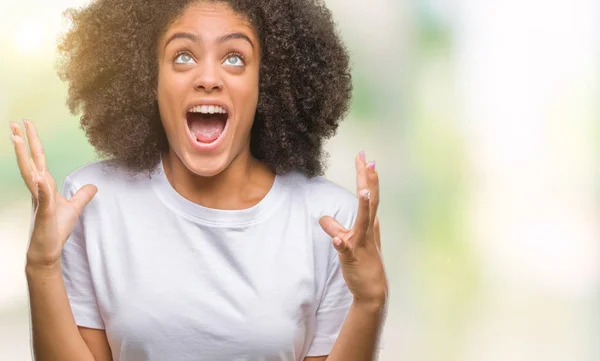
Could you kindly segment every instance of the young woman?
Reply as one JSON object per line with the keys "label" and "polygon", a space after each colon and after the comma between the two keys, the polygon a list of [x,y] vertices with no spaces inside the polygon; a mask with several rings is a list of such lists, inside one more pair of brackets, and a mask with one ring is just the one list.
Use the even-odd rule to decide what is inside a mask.
{"label": "young woman", "polygon": [[47,168],[43,149],[33,122],[10,123],[19,168],[34,201],[34,223],[27,255],[26,273],[29,286],[35,359],[39,361],[290,360],[364,361],[376,358],[387,296],[387,282],[379,250],[379,228],[376,216],[379,194],[375,162],[367,163],[362,152],[356,157],[357,197],[320,176],[323,172],[323,140],[333,135],[348,106],[351,90],[348,55],[335,31],[331,15],[321,2],[310,0],[162,1],[134,0],[99,0],[70,14],[74,25],[62,41],[60,75],[69,82],[69,106],[73,112],[82,112],[81,123],[92,145],[108,160],[87,165],[68,176],[61,194]]}

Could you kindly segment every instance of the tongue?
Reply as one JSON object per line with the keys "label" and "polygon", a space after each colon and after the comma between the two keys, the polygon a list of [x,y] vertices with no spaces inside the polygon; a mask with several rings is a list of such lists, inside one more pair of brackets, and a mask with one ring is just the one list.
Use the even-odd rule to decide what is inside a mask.
{"label": "tongue", "polygon": [[223,131],[225,126],[225,122],[217,116],[212,116],[208,117],[193,117],[190,123],[190,127],[191,133],[195,136],[197,141],[203,143],[212,143],[220,136]]}

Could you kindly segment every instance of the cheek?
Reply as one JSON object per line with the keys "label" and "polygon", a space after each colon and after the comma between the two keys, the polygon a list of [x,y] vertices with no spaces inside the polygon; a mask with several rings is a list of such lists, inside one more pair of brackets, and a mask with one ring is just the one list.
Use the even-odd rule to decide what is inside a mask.
{"label": "cheek", "polygon": [[244,119],[251,123],[252,123],[256,109],[257,104],[258,100],[259,89],[258,84],[258,77],[253,77],[239,83],[237,88],[239,96],[239,100],[242,105],[244,115]]}
{"label": "cheek", "polygon": [[156,92],[157,94],[157,100],[163,124],[174,120],[173,118],[179,115],[179,108],[178,106],[181,102],[183,91],[186,88],[182,78],[178,77],[173,74],[159,74],[159,78]]}

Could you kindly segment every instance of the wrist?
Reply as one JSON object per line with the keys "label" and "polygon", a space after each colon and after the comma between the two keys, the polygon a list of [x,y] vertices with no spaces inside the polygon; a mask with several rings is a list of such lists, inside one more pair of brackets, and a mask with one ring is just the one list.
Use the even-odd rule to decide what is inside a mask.
{"label": "wrist", "polygon": [[382,314],[385,309],[387,301],[387,295],[383,295],[381,296],[367,299],[365,298],[354,298],[353,303],[353,307],[365,312],[373,314]]}
{"label": "wrist", "polygon": [[41,252],[31,248],[27,250],[26,259],[26,266],[31,268],[50,269],[59,268],[60,270],[60,265],[62,249],[58,249],[51,252]]}
{"label": "wrist", "polygon": [[37,262],[33,262],[28,259],[25,266],[25,272],[28,279],[32,277],[50,277],[58,275],[62,276],[62,271],[61,266],[60,259],[54,262],[42,262],[44,263]]}

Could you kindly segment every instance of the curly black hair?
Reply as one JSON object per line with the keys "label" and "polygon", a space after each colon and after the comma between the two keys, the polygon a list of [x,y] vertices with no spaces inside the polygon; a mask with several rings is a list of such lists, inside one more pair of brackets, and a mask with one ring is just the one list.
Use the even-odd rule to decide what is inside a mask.
{"label": "curly black hair", "polygon": [[[65,12],[73,27],[62,38],[58,48],[61,56],[58,65],[58,76],[69,84],[67,105],[73,114],[81,113],[81,126],[91,144],[100,156],[112,159],[133,172],[152,171],[158,163],[162,153],[168,151],[168,142],[161,122],[155,95],[158,73],[158,42],[171,23],[191,4],[199,0],[97,0],[80,9],[70,9]],[[227,3],[234,11],[246,17],[255,30],[261,45],[261,61],[259,73],[259,95],[256,113],[251,132],[250,153],[277,174],[298,170],[310,177],[323,174],[325,168],[323,146],[324,141],[334,135],[341,120],[347,112],[352,86],[348,52],[337,32],[330,12],[320,0],[201,0]]]}

